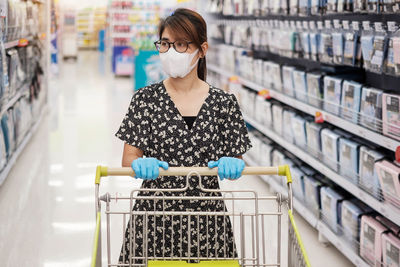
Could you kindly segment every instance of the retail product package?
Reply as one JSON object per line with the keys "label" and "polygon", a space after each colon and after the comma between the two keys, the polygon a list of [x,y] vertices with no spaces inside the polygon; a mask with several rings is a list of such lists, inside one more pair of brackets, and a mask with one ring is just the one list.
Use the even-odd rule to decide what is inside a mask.
{"label": "retail product package", "polygon": [[276,133],[277,133],[280,135],[282,135],[283,123],[282,125],[283,119],[283,107],[277,103],[275,103],[272,105],[273,123],[273,127]]}
{"label": "retail product package", "polygon": [[354,250],[358,250],[359,248],[358,244],[359,244],[360,233],[361,217],[366,214],[372,212],[372,209],[367,206],[360,201],[356,199],[350,200],[343,200],[341,208],[342,208],[341,213],[341,223],[343,234],[345,238]]}
{"label": "retail product package", "polygon": [[340,173],[344,176],[352,181],[358,186],[358,176],[359,170],[358,172],[359,162],[359,148],[361,144],[352,140],[345,138],[340,138],[339,143],[340,148],[339,157]]}
{"label": "retail product package", "polygon": [[400,95],[397,95],[384,93],[383,96],[383,134],[391,137],[400,141]]}
{"label": "retail product package", "polygon": [[317,216],[319,216],[321,205],[320,191],[323,184],[319,176],[306,176],[308,175],[304,176],[303,177],[305,192],[305,196],[307,196],[305,199],[308,208]]}
{"label": "retail product package", "polygon": [[363,21],[363,29],[361,39],[361,45],[362,53],[364,68],[369,70],[373,67],[371,67],[371,63],[374,47],[374,32],[372,27],[371,26],[369,21]]}
{"label": "retail product package", "polygon": [[8,63],[8,68],[9,74],[8,72],[9,80],[9,97],[10,97],[14,96],[17,90],[18,84],[19,86],[18,77],[18,66],[19,62],[18,53],[16,49],[10,49],[7,51]]}
{"label": "retail product package", "polygon": [[383,6],[383,12],[386,13],[394,13],[394,12],[398,13],[400,10],[400,1],[396,0],[384,0],[382,4]]}
{"label": "retail product package", "polygon": [[362,86],[361,84],[356,82],[345,80],[343,83],[342,89],[341,104],[341,117],[342,117],[356,124],[358,123],[358,116],[360,109],[361,94]]}
{"label": "retail product package", "polygon": [[8,62],[6,54],[5,46],[3,41],[0,41],[0,87],[1,91],[0,96],[0,101],[1,103],[4,99],[5,100],[7,101],[9,92],[9,85],[8,66]]}
{"label": "retail product package", "polygon": [[380,11],[380,1],[378,0],[368,0],[367,9],[368,12],[371,13],[376,13]]}
{"label": "retail product package", "polygon": [[364,215],[361,219],[360,242],[360,256],[370,264],[373,266],[380,266],[381,262],[382,250],[382,234],[388,229],[385,227],[373,217],[368,215]]}
{"label": "retail product package", "polygon": [[263,66],[263,71],[264,75],[262,75],[263,79],[263,86],[268,89],[269,89],[273,88],[272,71],[272,66],[270,66],[274,63],[269,61],[264,61]]}
{"label": "retail product package", "polygon": [[387,52],[387,41],[388,43],[387,33],[383,26],[384,25],[380,22],[376,22],[375,25],[375,35],[374,40],[373,49],[370,66],[365,69],[378,73],[382,73],[385,56]]}
{"label": "retail product package", "polygon": [[265,137],[262,141],[260,149],[261,154],[260,157],[260,165],[263,166],[272,166],[272,152],[274,148],[271,141],[266,138]]}
{"label": "retail product package", "polygon": [[272,112],[271,107],[272,105],[270,101],[267,100],[266,101],[264,97],[260,96],[256,96],[255,105],[255,117],[254,117],[257,121],[258,122],[264,126],[271,126],[272,122]]}
{"label": "retail product package", "polygon": [[391,233],[384,233],[382,236],[382,250],[383,265],[386,266],[400,266],[400,238],[397,236]]}
{"label": "retail product package", "polygon": [[320,48],[319,54],[319,58],[321,62],[328,63],[332,63],[333,61],[333,53],[332,32],[332,25],[330,20],[326,20],[325,23],[325,28],[321,31],[321,35],[319,48]]}
{"label": "retail product package", "polygon": [[7,159],[7,150],[6,150],[4,134],[3,129],[4,128],[0,127],[0,170],[4,169],[5,165],[6,167]]}
{"label": "retail product package", "polygon": [[292,118],[291,124],[295,142],[296,145],[300,147],[305,149],[307,146],[306,124],[306,119],[298,115]]}
{"label": "retail product package", "polygon": [[380,215],[378,215],[374,218],[379,222],[385,227],[391,231],[393,233],[397,235],[399,235],[400,233],[400,226],[397,225],[391,221],[387,218]]}
{"label": "retail product package", "polygon": [[331,130],[327,128],[321,130],[321,147],[322,145],[321,152],[322,152],[324,161],[327,166],[336,171],[338,170],[339,148],[339,141],[340,135]]}
{"label": "retail product package", "polygon": [[258,132],[254,131],[250,131],[252,132],[249,132],[249,136],[252,146],[252,147],[247,153],[247,154],[250,158],[254,160],[259,159],[259,157],[260,151],[259,153],[261,141],[259,137],[260,136]]}
{"label": "retail product package", "polygon": [[396,206],[400,207],[400,164],[393,163],[385,160],[375,163],[375,168],[378,175],[379,180],[382,191],[385,201],[391,203]]}
{"label": "retail product package", "polygon": [[334,20],[334,32],[332,32],[332,36],[333,56],[333,62],[336,64],[343,64],[344,46],[344,38],[342,25],[341,25],[339,20]]}
{"label": "retail product package", "polygon": [[324,76],[324,110],[336,115],[339,115],[340,111],[340,107],[342,91],[342,79],[328,76]]}
{"label": "retail product package", "polygon": [[354,0],[354,11],[356,12],[360,12],[364,13],[367,12],[367,6],[368,0]]}
{"label": "retail product package", "polygon": [[382,132],[382,97],[383,91],[375,88],[364,87],[362,91],[361,101],[360,114],[360,122],[359,120],[360,125],[377,132]]}
{"label": "retail product package", "polygon": [[254,118],[255,108],[255,101],[257,94],[254,90],[247,88],[242,88],[245,90],[244,107],[243,105],[244,112],[246,115],[251,117]]}
{"label": "retail product package", "polygon": [[[387,55],[385,59],[384,66],[384,72],[387,74],[394,76],[399,76],[400,74],[400,32],[398,29],[397,23],[392,21],[390,21],[386,24],[388,24],[388,30],[389,34],[388,39]],[[400,0],[399,3],[400,5]]]}
{"label": "retail product package", "polygon": [[283,127],[283,135],[285,139],[286,140],[291,143],[294,143],[294,134],[291,126],[295,116],[296,116],[296,113],[292,110],[288,109],[284,109],[283,114],[283,125],[287,127]]}
{"label": "retail product package", "polygon": [[321,108],[322,106],[323,97],[324,93],[323,81],[323,77],[321,74],[315,73],[307,73],[307,83],[308,101],[310,104],[316,107]]}
{"label": "retail product package", "polygon": [[306,73],[303,71],[298,70],[294,70],[293,73],[293,85],[295,93],[296,98],[301,101],[307,103],[308,96],[307,89],[307,84]]}
{"label": "retail product package", "polygon": [[341,235],[340,221],[341,223],[341,208],[342,202],[346,197],[339,191],[327,186],[321,187],[321,212],[323,221],[337,234]]}
{"label": "retail product package", "polygon": [[322,9],[322,4],[320,0],[311,0],[311,5],[310,12],[312,15],[316,15],[322,13],[323,7]]}
{"label": "retail product package", "polygon": [[304,15],[305,16],[310,15],[311,1],[312,0],[299,0],[299,13],[300,15]]}
{"label": "retail product package", "polygon": [[3,132],[4,141],[6,149],[7,157],[9,158],[12,154],[15,148],[14,130],[13,117],[11,116],[10,115],[8,110],[7,112],[5,112],[1,119],[1,124]]}
{"label": "retail product package", "polygon": [[326,0],[326,5],[327,7],[326,6],[327,13],[337,13],[338,0]]}
{"label": "retail product package", "polygon": [[359,166],[359,180],[360,186],[367,192],[371,194],[378,199],[381,199],[380,192],[380,185],[377,173],[375,166],[375,162],[382,160],[384,156],[383,154],[377,151],[372,149],[365,146],[361,146],[359,154],[360,161]]}
{"label": "retail product package", "polygon": [[319,158],[320,158],[321,154],[321,130],[325,127],[320,124],[317,124],[311,121],[306,121],[306,126],[307,146],[308,150],[314,157]]}
{"label": "retail product package", "polygon": [[353,21],[350,26],[349,21],[343,21],[343,28],[345,29],[344,36],[344,53],[343,62],[345,65],[354,66],[360,66],[361,64],[361,52],[360,37],[361,33],[360,28],[360,22],[356,21]]}
{"label": "retail product package", "polygon": [[311,51],[310,36],[308,23],[307,21],[303,21],[303,30],[300,34],[301,44],[303,52],[303,58],[308,59],[312,58],[311,57]]}
{"label": "retail product package", "polygon": [[310,28],[310,37],[311,55],[311,60],[316,61],[318,61],[318,55],[320,40],[320,34],[319,30],[315,24],[315,23],[311,21],[309,22]]}
{"label": "retail product package", "polygon": [[[285,160],[285,155],[278,149],[274,149],[272,153],[272,166],[279,166],[284,164]],[[280,176],[272,176],[280,183],[282,181]]]}
{"label": "retail product package", "polygon": [[293,168],[292,166],[291,172],[293,180],[293,194],[296,199],[297,197],[297,200],[302,201],[304,200],[304,183],[303,178],[304,174],[301,170],[301,169],[296,166],[294,166]]}
{"label": "retail product package", "polygon": [[257,59],[259,60],[254,60],[253,64],[254,66],[254,73],[252,81],[260,85],[263,83],[263,60]]}
{"label": "retail product package", "polygon": [[272,63],[271,66],[271,71],[272,83],[273,89],[277,90],[278,91],[282,91],[282,82],[281,67],[280,65],[276,63]]}
{"label": "retail product package", "polygon": [[297,15],[299,12],[299,1],[302,1],[300,0],[289,0],[289,10],[291,15]]}
{"label": "retail product package", "polygon": [[283,91],[286,95],[294,97],[294,88],[293,73],[295,69],[294,67],[290,66],[283,66],[282,69],[282,75],[283,87]]}

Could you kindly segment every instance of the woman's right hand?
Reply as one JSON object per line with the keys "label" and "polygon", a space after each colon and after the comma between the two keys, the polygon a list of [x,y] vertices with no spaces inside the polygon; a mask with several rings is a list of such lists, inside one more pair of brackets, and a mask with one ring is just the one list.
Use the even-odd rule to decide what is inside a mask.
{"label": "woman's right hand", "polygon": [[132,168],[135,173],[135,178],[137,178],[147,180],[154,180],[158,178],[159,174],[159,168],[162,167],[166,171],[169,167],[168,163],[163,161],[160,161],[155,158],[139,158],[135,160],[134,160],[131,165]]}

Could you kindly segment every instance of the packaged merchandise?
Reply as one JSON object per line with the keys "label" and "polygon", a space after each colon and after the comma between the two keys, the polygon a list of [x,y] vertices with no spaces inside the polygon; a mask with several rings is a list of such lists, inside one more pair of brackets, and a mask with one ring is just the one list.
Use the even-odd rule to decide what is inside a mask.
{"label": "packaged merchandise", "polygon": [[354,250],[358,250],[358,246],[360,239],[360,233],[361,217],[365,214],[371,212],[371,208],[367,207],[361,202],[357,200],[353,199],[354,200],[343,200],[341,208],[342,208],[341,213],[341,225],[343,230],[343,234],[345,238]]}
{"label": "packaged merchandise", "polygon": [[383,0],[381,4],[382,5],[381,10],[385,13],[390,13],[399,12],[400,8],[400,1],[396,0]]}
{"label": "packaged merchandise", "polygon": [[312,212],[314,214],[319,217],[319,213],[321,206],[320,190],[323,185],[321,181],[318,177],[307,176],[303,176],[304,185],[305,193],[306,199],[305,197],[305,202]]}
{"label": "packaged merchandise", "polygon": [[[273,88],[272,71],[271,66],[273,63],[269,61],[264,61],[263,66],[263,72],[265,74],[261,76],[263,76],[263,86],[268,89],[269,89]],[[279,90],[281,89],[280,87]]]}
{"label": "packaged merchandise", "polygon": [[311,0],[299,0],[299,14],[302,15],[306,16],[310,14],[311,2],[310,4]]}
{"label": "packaged merchandise", "polygon": [[313,21],[311,21],[309,22],[310,30],[310,44],[311,60],[316,61],[318,61],[318,56],[320,40],[320,33],[317,27]]}
{"label": "packaged merchandise", "polygon": [[[284,164],[285,160],[285,156],[280,150],[276,149],[275,148],[272,152],[272,166],[279,166]],[[279,176],[273,176],[275,180],[279,182],[281,185],[282,180],[283,179]]]}
{"label": "packaged merchandise", "polygon": [[283,112],[283,108],[281,105],[277,104],[273,104],[272,106],[273,122],[273,127],[276,133],[277,133],[280,135],[282,135],[282,130]]}
{"label": "packaged merchandise", "polygon": [[399,76],[400,74],[400,31],[399,31],[397,23],[392,21],[388,21],[390,22],[387,22],[388,28],[388,33],[389,33],[387,45],[387,55],[384,62],[384,72],[387,74],[395,76]]}
{"label": "packaged merchandise", "polygon": [[340,111],[341,98],[342,92],[342,79],[328,76],[324,76],[324,110],[336,115],[339,115]]}
{"label": "packaged merchandise", "polygon": [[257,96],[256,98],[255,113],[255,119],[261,124],[265,126],[271,126],[272,124],[272,112],[271,108],[272,106],[271,102],[266,100],[261,96]]}
{"label": "packaged merchandise", "polygon": [[251,80],[260,85],[262,84],[263,80],[263,61],[259,59],[258,60],[254,60],[253,65],[254,63],[254,72],[251,78]]}
{"label": "packaged merchandise", "polygon": [[350,26],[348,21],[343,21],[343,29],[345,30],[344,35],[344,41],[343,64],[351,66],[361,66],[361,50],[360,37],[361,33],[360,28],[360,23],[357,21],[353,21]]}
{"label": "packaged merchandise", "polygon": [[283,66],[282,69],[282,75],[283,87],[283,91],[286,95],[294,97],[295,96],[294,92],[293,73],[295,69],[294,67],[290,66]]}
{"label": "packaged merchandise", "polygon": [[307,21],[303,21],[303,26],[302,31],[300,35],[301,42],[301,46],[303,51],[303,58],[310,59],[311,57],[311,47],[310,40],[309,25]]}
{"label": "packaged merchandise", "polygon": [[321,187],[321,212],[323,217],[323,221],[327,223],[330,228],[337,234],[341,234],[340,221],[341,223],[341,209],[342,201],[346,198],[343,194],[336,190],[327,186]]}
{"label": "packaged merchandise", "polygon": [[391,137],[400,141],[400,95],[396,95],[384,93],[383,96],[383,111],[382,109],[383,117],[383,134]]}
{"label": "packaged merchandise", "polygon": [[380,5],[380,0],[368,0],[367,9],[368,12],[371,13],[376,13],[381,10],[378,8]]}
{"label": "packaged merchandise", "polygon": [[306,120],[303,117],[299,116],[296,116],[292,119],[291,124],[295,142],[296,145],[302,148],[306,148],[307,146],[306,124]]}
{"label": "packaged merchandise", "polygon": [[294,70],[292,75],[293,79],[294,93],[297,99],[301,101],[306,103],[308,98],[307,85],[306,73],[303,71],[298,70]]}
{"label": "packaged merchandise", "polygon": [[373,50],[371,58],[371,65],[367,68],[365,69],[378,73],[382,73],[383,69],[383,66],[387,49],[387,43],[388,39],[387,37],[387,33],[383,26],[384,25],[380,22],[376,22],[375,25],[375,34],[373,46]]}
{"label": "packaged merchandise", "polygon": [[311,5],[310,12],[313,16],[314,15],[322,13],[322,9],[323,10],[321,5],[321,1],[319,0],[311,0]]}
{"label": "packaged merchandise", "polygon": [[383,91],[375,88],[364,87],[362,91],[361,101],[360,114],[360,119],[359,124],[367,128],[378,132],[382,132],[382,97]]}
{"label": "packaged merchandise", "polygon": [[368,0],[354,0],[354,11],[357,12],[367,12],[367,6]]}
{"label": "packaged merchandise", "polygon": [[336,64],[343,64],[344,46],[344,38],[342,25],[341,25],[339,20],[334,20],[334,29],[332,33],[332,37],[333,55],[333,62]]}
{"label": "packaged merchandise", "polygon": [[344,138],[340,138],[339,143],[340,150],[339,155],[340,173],[344,176],[352,180],[354,184],[358,184],[358,176],[359,170],[358,172],[359,162],[359,147],[361,146],[359,143],[349,139]]}
{"label": "packaged merchandise", "polygon": [[293,110],[287,109],[286,108],[283,112],[283,125],[286,127],[283,127],[283,135],[285,139],[286,140],[291,143],[294,143],[294,136],[293,131],[291,126],[295,116],[296,116],[296,114]]}
{"label": "packaged merchandise", "polygon": [[259,160],[260,148],[261,141],[259,140],[260,135],[258,132],[254,131],[251,132],[249,132],[249,138],[252,144],[252,148],[247,152],[248,156],[255,161],[257,161],[258,158]]}
{"label": "packaged merchandise", "polygon": [[376,151],[365,146],[361,146],[360,149],[359,178],[360,187],[361,187],[367,192],[371,194],[378,199],[381,199],[380,192],[380,184],[375,166],[375,162],[379,161],[383,159],[384,155]]}
{"label": "packaged merchandise", "polygon": [[319,58],[321,62],[328,63],[332,63],[333,61],[333,53],[332,32],[332,26],[331,21],[327,20],[325,22],[325,28],[321,31],[321,35],[319,48],[320,48],[319,54]]}
{"label": "packaged merchandise", "polygon": [[384,266],[400,266],[400,241],[399,237],[394,235],[391,233],[384,233],[382,236],[382,254],[383,262]]}
{"label": "packaged merchandise", "polygon": [[297,197],[297,200],[302,201],[304,200],[304,183],[303,179],[304,173],[296,166],[295,166],[291,169],[291,173],[293,178],[293,194],[296,199]]}
{"label": "packaged merchandise", "polygon": [[297,15],[299,12],[299,1],[302,1],[300,0],[289,0],[290,2],[289,6],[290,10],[290,14],[295,15]]}
{"label": "packaged merchandise", "polygon": [[323,128],[323,126],[310,121],[306,121],[306,126],[307,146],[308,150],[314,157],[319,158],[320,158],[321,154],[321,131]]}
{"label": "packaged merchandise", "polygon": [[260,154],[261,152],[260,159],[260,165],[263,166],[272,166],[272,152],[274,148],[271,141],[266,138],[263,138],[262,141],[260,149]]}
{"label": "packaged merchandise", "polygon": [[397,225],[385,217],[381,216],[381,215],[374,216],[376,217],[374,218],[379,222],[386,228],[388,229],[393,233],[397,235],[400,233],[400,226]]}
{"label": "packaged merchandise", "polygon": [[364,215],[361,219],[360,242],[360,256],[369,263],[375,266],[380,266],[381,259],[382,255],[382,235],[387,229],[372,216]]}
{"label": "packaged merchandise", "polygon": [[7,112],[2,116],[1,121],[1,123],[3,134],[6,151],[7,157],[8,158],[10,157],[14,149],[14,134],[12,122],[12,118],[9,117],[8,112]]}
{"label": "packaged merchandise", "polygon": [[337,13],[337,10],[338,0],[329,0],[325,1],[327,2],[327,13]]}
{"label": "packaged merchandise", "polygon": [[322,150],[323,157],[325,164],[331,168],[336,171],[338,170],[339,150],[339,140],[340,136],[332,130],[326,128],[321,130],[321,143],[322,147],[321,152]]}
{"label": "packaged merchandise", "polygon": [[358,123],[358,115],[360,110],[361,92],[362,85],[356,82],[345,80],[343,83],[342,89],[341,108],[341,117],[342,117],[356,124]]}
{"label": "packaged merchandise", "polygon": [[385,160],[375,163],[376,172],[377,172],[380,184],[385,201],[389,202],[395,205],[400,207],[400,168],[399,164],[393,163]]}
{"label": "packaged merchandise", "polygon": [[321,74],[313,73],[308,73],[306,74],[307,78],[307,85],[308,99],[308,103],[316,107],[320,108],[322,107],[324,92],[323,81],[323,77]]}
{"label": "packaged merchandise", "polygon": [[0,170],[4,169],[5,165],[6,167],[7,159],[7,151],[6,149],[4,136],[3,129],[4,128],[0,127]]}
{"label": "packaged merchandise", "polygon": [[8,99],[9,89],[9,85],[8,66],[6,52],[3,41],[0,41],[0,87],[1,91],[0,96],[0,100]]}
{"label": "packaged merchandise", "polygon": [[372,67],[371,62],[374,49],[374,37],[375,37],[373,29],[371,26],[369,21],[363,21],[362,25],[363,29],[361,39],[361,45],[362,53],[364,68],[369,70],[373,68]]}
{"label": "packaged merchandise", "polygon": [[272,82],[273,89],[280,91],[282,91],[282,80],[281,69],[280,65],[276,63],[272,63],[271,66],[271,75],[273,83]]}

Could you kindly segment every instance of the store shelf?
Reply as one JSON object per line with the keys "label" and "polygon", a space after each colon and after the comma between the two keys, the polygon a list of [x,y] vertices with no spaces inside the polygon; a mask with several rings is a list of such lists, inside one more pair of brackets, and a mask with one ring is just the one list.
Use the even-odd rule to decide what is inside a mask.
{"label": "store shelf", "polygon": [[25,83],[18,89],[16,94],[3,105],[2,106],[0,111],[0,115],[1,115],[5,112],[10,108],[15,105],[16,102],[26,93],[29,88],[29,84]]}
{"label": "store shelf", "polygon": [[42,120],[45,115],[47,108],[47,106],[44,106],[38,120],[34,123],[30,130],[24,138],[20,145],[19,146],[13,153],[7,163],[6,167],[1,171],[0,176],[0,186],[2,185],[5,180],[8,176],[14,165],[16,164],[17,160],[21,154],[36,132]]}
{"label": "store shelf", "polygon": [[[34,37],[30,36],[26,38],[22,38],[17,40],[7,42],[4,44],[5,48],[6,49],[7,49],[19,46],[22,39],[23,40],[28,40],[28,44],[29,42],[30,41],[34,39],[32,38]],[[25,44],[24,46],[26,46]]]}
{"label": "store shelf", "polygon": [[369,206],[397,224],[400,225],[400,209],[397,208],[389,204],[379,201],[361,189],[350,181],[329,168],[318,159],[315,158],[302,149],[293,144],[288,142],[281,136],[272,131],[270,128],[265,127],[249,117],[244,115],[245,120],[259,131],[284,148],[318,171],[350,193],[354,196],[358,198]]}
{"label": "store shelf", "polygon": [[[355,265],[358,267],[367,267],[369,266],[351,247],[345,240],[331,231],[329,227],[322,221],[317,218],[314,214],[310,212],[308,208],[303,205],[302,202],[294,198],[293,201],[294,210],[301,216],[313,227],[321,234]],[[260,178],[270,185],[274,191],[281,194],[287,198],[287,189],[277,182],[272,178],[268,176],[260,176]],[[249,157],[244,154],[243,159],[251,166],[258,166],[258,164]],[[294,179],[297,177],[293,177]]]}
{"label": "store shelf", "polygon": [[[325,121],[329,123],[345,130],[376,144],[392,151],[396,151],[397,147],[400,147],[400,142],[391,138],[385,136],[353,123],[344,119],[312,106],[302,102],[296,99],[274,90],[269,90],[271,97],[285,104],[310,115],[315,116],[316,112],[321,112]],[[255,83],[239,77],[241,84],[254,90],[257,91],[267,89],[262,86]],[[222,70],[214,65],[208,63],[208,68],[212,71],[216,72],[226,77],[231,77],[235,75],[227,71]]]}

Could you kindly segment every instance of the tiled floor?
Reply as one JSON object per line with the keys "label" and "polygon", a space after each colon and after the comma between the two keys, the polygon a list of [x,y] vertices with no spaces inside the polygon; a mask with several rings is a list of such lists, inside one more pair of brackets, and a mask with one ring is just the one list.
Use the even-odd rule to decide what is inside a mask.
{"label": "tiled floor", "polygon": [[[0,188],[0,266],[77,267],[90,265],[91,253],[95,223],[94,202],[94,173],[96,165],[120,166],[122,150],[122,143],[112,136],[118,127],[130,101],[133,85],[130,79],[114,79],[103,57],[96,52],[82,52],[77,62],[65,62],[61,68],[59,79],[52,79],[49,100],[49,113],[5,182]],[[349,262],[332,247],[323,247],[317,240],[317,232],[300,218],[296,217],[313,266],[352,266]],[[246,188],[267,194],[268,188],[265,183],[256,177],[248,177],[233,183],[224,184],[223,188]],[[112,192],[129,193],[131,188],[140,185],[138,181],[119,178],[104,181],[103,188]],[[113,247],[113,258],[117,257],[120,244]]]}

